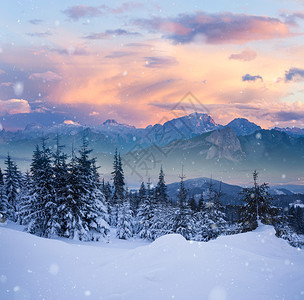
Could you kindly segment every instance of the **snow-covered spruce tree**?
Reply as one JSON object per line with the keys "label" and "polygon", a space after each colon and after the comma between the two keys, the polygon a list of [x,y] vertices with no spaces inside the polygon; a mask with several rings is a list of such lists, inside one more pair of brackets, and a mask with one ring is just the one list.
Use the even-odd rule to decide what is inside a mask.
{"label": "snow-covered spruce tree", "polygon": [[117,226],[118,214],[118,198],[117,191],[119,190],[118,186],[118,182],[116,174],[118,173],[118,155],[117,148],[116,148],[114,156],[113,165],[112,177],[113,181],[113,189],[111,197],[109,203],[108,207],[109,213],[109,222],[110,226],[115,227]]}
{"label": "snow-covered spruce tree", "polygon": [[82,180],[81,175],[77,166],[77,161],[74,149],[72,149],[72,155],[70,163],[67,165],[68,171],[66,190],[67,194],[65,198],[62,200],[58,209],[59,213],[62,217],[61,230],[61,234],[65,237],[78,240],[85,236],[87,231],[89,230],[85,218],[84,208],[85,204],[82,197],[84,192],[83,193]]}
{"label": "snow-covered spruce tree", "polygon": [[0,169],[0,212],[1,216],[0,217],[2,220],[6,219],[7,215],[7,200],[4,189],[4,179],[3,174],[1,168]]}
{"label": "snow-covered spruce tree", "polygon": [[193,195],[190,197],[188,202],[190,207],[193,212],[197,211],[198,209],[194,195]]}
{"label": "snow-covered spruce tree", "polygon": [[289,224],[292,229],[298,234],[304,234],[304,220],[303,216],[304,212],[304,209],[299,206],[297,206],[291,205],[290,209],[289,210]]}
{"label": "snow-covered spruce tree", "polygon": [[113,177],[113,189],[114,189],[111,203],[110,208],[110,225],[115,227],[116,225],[117,227],[118,217],[118,211],[119,205],[123,203],[125,194],[124,191],[125,182],[124,181],[124,174],[122,166],[121,158],[116,149],[114,156],[113,169],[112,175]]}
{"label": "snow-covered spruce tree", "polygon": [[188,240],[192,239],[195,234],[195,217],[187,201],[187,191],[184,185],[184,181],[183,181],[185,177],[182,172],[182,174],[180,177],[180,189],[178,195],[178,207],[173,216],[173,223],[172,221],[173,226],[172,230],[176,233],[181,234],[184,238]]}
{"label": "snow-covered spruce tree", "polygon": [[20,202],[19,219],[21,224],[24,225],[25,223],[24,219],[25,220],[29,213],[30,197],[30,192],[32,184],[32,179],[29,171],[26,171],[26,172],[23,177],[23,182],[20,193],[21,193],[20,198]]}
{"label": "snow-covered spruce tree", "polygon": [[52,155],[53,159],[53,162],[54,184],[57,196],[57,198],[61,198],[64,197],[65,189],[66,183],[67,185],[68,171],[67,160],[67,156],[63,151],[64,145],[60,145],[59,137],[58,133],[56,136],[56,140],[55,151]]}
{"label": "snow-covered spruce tree", "polygon": [[56,194],[54,182],[54,171],[52,167],[52,154],[50,150],[46,145],[46,138],[43,137],[41,143],[41,151],[38,145],[34,152],[31,167],[32,184],[29,193],[29,203],[27,207],[28,212],[23,221],[27,224],[26,230],[30,233],[45,237],[52,237],[58,235],[60,228],[60,222],[58,212],[58,203],[56,198]]}
{"label": "snow-covered spruce tree", "polygon": [[208,212],[208,207],[205,208],[195,213],[196,220],[195,227],[195,234],[194,239],[198,241],[205,241],[205,242],[209,241],[209,240],[217,237],[218,236],[214,234],[213,229],[215,223],[214,222],[210,217],[209,213]]}
{"label": "snow-covered spruce tree", "polygon": [[138,192],[139,205],[143,203],[145,199],[146,195],[146,191],[147,193],[146,188],[144,182],[142,182],[140,188]]}
{"label": "snow-covered spruce tree", "polygon": [[[301,235],[297,234],[293,226],[294,219],[292,218],[290,214],[290,209],[287,216],[285,213],[279,215],[276,219],[275,228],[277,237],[287,240],[291,246],[299,248],[304,248],[304,242],[302,237],[301,239]],[[291,209],[291,211],[293,207],[292,205]]]}
{"label": "snow-covered spruce tree", "polygon": [[206,203],[206,207],[204,212],[205,214],[205,219],[203,223],[207,226],[207,231],[203,235],[205,234],[205,239],[210,240],[208,239],[213,239],[217,237],[222,234],[225,234],[227,227],[228,226],[226,221],[225,220],[225,215],[222,210],[223,210],[219,202],[215,202],[211,201],[211,202]]}
{"label": "snow-covered spruce tree", "polygon": [[103,178],[101,186],[101,190],[104,195],[105,199],[107,205],[110,205],[112,194],[112,190],[111,186],[109,182],[105,182],[104,178]]}
{"label": "snow-covered spruce tree", "polygon": [[138,206],[136,210],[136,213],[133,212],[134,216],[134,228],[133,226],[134,234],[136,234],[137,235],[141,229],[140,219],[139,214],[142,206],[146,198],[146,188],[144,182],[142,182],[138,192],[137,195],[137,200]]}
{"label": "snow-covered spruce tree", "polygon": [[61,209],[63,204],[69,196],[69,184],[68,180],[69,178],[67,160],[67,155],[62,151],[65,146],[60,144],[60,138],[57,132],[56,138],[55,151],[52,155],[53,181],[57,206],[58,206],[59,226],[57,234],[63,236],[66,230],[64,220],[64,213]]}
{"label": "snow-covered spruce tree", "polygon": [[161,236],[172,232],[172,225],[169,220],[170,220],[170,214],[173,214],[170,210],[170,204],[168,200],[167,189],[165,182],[165,175],[161,166],[159,175],[159,179],[154,191],[153,212],[154,212],[152,220],[152,225],[151,229],[154,240],[155,239]]}
{"label": "snow-covered spruce tree", "polygon": [[118,215],[118,221],[116,235],[119,239],[123,239],[127,240],[133,236],[133,218],[132,211],[130,207],[130,201],[128,196],[128,192],[126,191],[123,203],[119,204]]}
{"label": "snow-covered spruce tree", "polygon": [[116,151],[114,159],[114,171],[112,172],[113,178],[114,192],[114,196],[118,202],[118,203],[123,201],[125,195],[125,191],[124,187],[125,185],[123,168],[122,167],[122,163],[120,154],[117,154],[117,148]]}
{"label": "snow-covered spruce tree", "polygon": [[[38,204],[40,203],[35,200],[36,194],[34,187],[34,172],[36,180],[38,177],[38,168],[40,168],[41,150],[37,144],[33,153],[32,161],[31,166],[31,170],[29,173],[27,170],[24,180],[24,185],[26,188],[26,193],[22,193],[21,203],[20,216],[23,225],[27,225],[26,231],[28,229],[28,225],[30,222],[34,222],[34,218],[36,218],[38,213],[38,209],[42,209],[44,208]],[[42,210],[39,214],[40,215],[42,214]]]}
{"label": "snow-covered spruce tree", "polygon": [[151,223],[151,230],[153,238],[154,239],[155,239],[166,234],[169,234],[173,232],[172,217],[172,216],[175,212],[175,209],[173,212],[172,207],[169,203],[160,203],[156,201],[154,201],[153,210],[153,215]]}
{"label": "snow-covered spruce tree", "polygon": [[219,190],[214,192],[214,196],[210,204],[212,204],[209,209],[209,216],[212,221],[213,221],[213,225],[211,225],[213,236],[217,237],[218,236],[226,232],[228,225],[225,219],[225,214],[223,211],[223,207],[220,201],[222,194],[221,185],[221,181],[219,185]]}
{"label": "snow-covered spruce tree", "polygon": [[[152,230],[153,221],[154,213],[154,209],[153,192],[151,188],[151,184],[150,179],[147,184],[147,189],[145,197],[143,194],[139,197],[144,197],[140,205],[137,218],[138,220],[138,236],[143,239],[152,240],[154,240],[154,236]],[[142,187],[144,188],[143,184]]]}
{"label": "snow-covered spruce tree", "polygon": [[199,211],[203,210],[205,205],[204,203],[204,199],[203,192],[202,192],[199,199],[197,209]]}
{"label": "snow-covered spruce tree", "polygon": [[225,220],[225,214],[223,213],[223,209],[220,203],[220,198],[222,193],[221,190],[221,184],[220,184],[218,193],[214,189],[214,185],[210,179],[208,191],[208,202],[204,203],[203,196],[202,193],[200,198],[198,206],[198,210],[195,214],[197,220],[196,225],[196,234],[195,239],[199,241],[208,241],[211,239],[213,239],[226,232],[227,227],[227,223]]}
{"label": "snow-covered spruce tree", "polygon": [[164,174],[162,166],[161,167],[159,175],[159,179],[157,184],[155,188],[155,197],[157,202],[160,202],[164,204],[167,203],[168,199],[167,192],[167,187],[165,181],[165,174]]}
{"label": "snow-covered spruce tree", "polygon": [[250,231],[255,229],[258,225],[258,220],[266,224],[271,224],[273,221],[273,211],[271,208],[271,202],[272,198],[268,191],[269,187],[268,184],[264,183],[260,186],[257,182],[258,174],[256,170],[253,172],[254,186],[251,188],[244,188],[241,192],[242,200],[246,203],[242,209],[241,214],[241,225],[244,231]]}
{"label": "snow-covered spruce tree", "polygon": [[18,168],[16,164],[11,158],[9,153],[5,162],[6,168],[4,174],[4,191],[6,199],[7,207],[7,217],[14,222],[18,222],[18,214],[20,207],[20,189],[22,185],[22,175]]}
{"label": "snow-covered spruce tree", "polygon": [[73,155],[72,160],[70,165],[68,187],[69,191],[67,199],[63,204],[62,211],[66,217],[65,222],[65,236],[75,239],[86,241],[91,241],[98,240],[102,238],[108,238],[109,230],[107,209],[105,203],[105,198],[101,191],[101,186],[99,180],[99,176],[96,165],[96,159],[88,157],[92,150],[88,148],[88,142],[87,137],[83,136],[82,146],[79,152],[79,157]]}
{"label": "snow-covered spruce tree", "polygon": [[137,191],[130,191],[128,196],[130,200],[130,207],[134,216],[138,215],[137,214],[137,213],[139,206],[139,197]]}

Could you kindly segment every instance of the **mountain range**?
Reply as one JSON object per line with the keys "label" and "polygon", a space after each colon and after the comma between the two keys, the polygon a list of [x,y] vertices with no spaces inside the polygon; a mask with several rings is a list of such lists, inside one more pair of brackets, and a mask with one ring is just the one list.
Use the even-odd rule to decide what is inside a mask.
{"label": "mountain range", "polygon": [[293,127],[289,128],[291,127],[283,128],[276,127],[273,129],[284,132],[290,135],[295,137],[304,136],[304,128]]}
{"label": "mountain range", "polygon": [[[228,184],[220,181],[204,177],[200,178],[196,178],[190,179],[184,181],[184,186],[189,193],[189,195],[194,197],[198,201],[202,194],[204,201],[208,201],[209,196],[210,192],[210,184],[212,187],[213,191],[217,192],[221,189],[221,195],[220,200],[222,204],[227,205],[240,205],[242,204],[240,192],[241,192],[242,188],[241,186]],[[278,204],[283,207],[288,206],[289,203],[295,201],[295,199],[304,199],[304,190],[297,192],[295,186],[274,186],[269,189],[270,194],[273,198],[273,204]],[[180,182],[175,182],[167,185],[167,192],[170,199],[177,199],[180,187]]]}
{"label": "mountain range", "polygon": [[40,142],[42,135],[48,138],[49,146],[54,147],[56,134],[60,135],[62,143],[66,145],[66,152],[70,154],[72,143],[76,148],[80,146],[84,134],[89,139],[93,152],[101,166],[101,171],[106,177],[111,173],[113,153],[117,147],[122,156],[126,174],[134,186],[146,177],[156,178],[161,164],[163,165],[169,182],[174,182],[183,165],[189,178],[200,177],[208,177],[212,174],[215,178],[225,178],[227,182],[246,183],[250,179],[252,170],[257,169],[269,182],[278,183],[301,184],[303,179],[304,161],[304,135],[300,129],[288,128],[278,128],[266,130],[244,118],[235,119],[226,125],[217,124],[209,115],[201,113],[195,113],[171,120],[161,124],[150,125],[145,128],[139,128],[126,124],[122,124],[110,119],[99,125],[88,127],[73,121],[67,121],[47,127],[36,124],[30,124],[24,129],[16,132],[0,131],[0,157],[4,158],[8,151],[18,163],[22,169],[28,169],[34,146]]}
{"label": "mountain range", "polygon": [[[132,142],[140,143],[145,146],[152,144],[156,144],[160,146],[164,146],[174,140],[181,139],[188,139],[204,133],[220,129],[224,127],[228,127],[233,129],[237,136],[242,136],[249,135],[263,128],[244,118],[236,118],[226,125],[217,124],[212,117],[204,113],[193,113],[188,115],[173,119],[166,122],[162,125],[160,124],[150,125],[145,128],[139,128],[126,124],[121,124],[112,119],[108,119],[102,124],[95,126],[86,126],[70,120],[60,124],[54,124],[50,126],[43,126],[37,123],[31,123],[26,126],[24,130],[20,130],[16,132],[10,132],[4,130],[0,131],[0,136],[2,139],[17,140],[24,138],[34,138],[54,133],[58,133],[61,135],[74,135],[88,128],[93,132],[103,134],[114,142],[120,144],[132,144]],[[296,137],[300,136],[304,136],[304,129],[298,128],[281,128],[275,127],[274,130],[280,131]]]}

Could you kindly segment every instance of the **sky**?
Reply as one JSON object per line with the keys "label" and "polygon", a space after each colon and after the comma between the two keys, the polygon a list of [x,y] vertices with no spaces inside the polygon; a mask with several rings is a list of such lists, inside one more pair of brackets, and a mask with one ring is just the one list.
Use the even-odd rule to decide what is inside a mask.
{"label": "sky", "polygon": [[[244,117],[266,128],[291,126],[304,127],[304,0],[273,0],[239,1],[224,0],[208,1],[197,0],[179,1],[70,1],[46,1],[12,0],[1,3],[0,20],[0,128],[15,130],[34,122],[49,125],[71,120],[85,125],[98,125],[109,119],[139,127],[163,122],[179,114],[187,114],[196,111],[209,113],[217,123],[226,124],[235,118]],[[193,99],[184,96],[190,92],[199,104],[194,109],[191,105]]]}

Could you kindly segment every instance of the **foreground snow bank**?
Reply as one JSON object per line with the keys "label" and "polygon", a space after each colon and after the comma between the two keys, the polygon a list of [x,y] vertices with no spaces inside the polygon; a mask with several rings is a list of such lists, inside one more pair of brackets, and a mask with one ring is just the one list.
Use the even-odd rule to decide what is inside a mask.
{"label": "foreground snow bank", "polygon": [[286,241],[277,238],[272,227],[262,225],[256,231],[232,236],[221,237],[207,243],[189,242],[179,235],[169,235],[161,237],[151,244],[129,249],[125,249],[141,243],[125,241],[121,248],[115,241],[112,245],[99,243],[90,244],[44,239],[12,229],[8,226],[0,226],[0,299],[140,299],[205,299],[209,300],[266,299],[304,299],[304,252],[288,245]]}

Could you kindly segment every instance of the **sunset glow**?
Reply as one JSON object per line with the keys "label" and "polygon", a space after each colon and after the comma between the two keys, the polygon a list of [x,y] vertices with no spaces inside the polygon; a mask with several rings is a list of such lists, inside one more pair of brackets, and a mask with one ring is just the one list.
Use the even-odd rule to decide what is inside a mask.
{"label": "sunset glow", "polygon": [[92,1],[88,4],[75,5],[74,1],[54,2],[50,7],[37,1],[14,1],[2,5],[1,16],[2,25],[0,51],[0,111],[3,127],[21,128],[25,125],[24,114],[32,114],[31,121],[35,122],[37,115],[51,112],[55,123],[71,120],[84,124],[99,124],[110,118],[120,122],[142,127],[159,122],[165,117],[170,119],[172,107],[188,92],[192,92],[207,109],[216,122],[227,123],[237,117],[244,117],[266,128],[277,126],[304,126],[303,82],[304,78],[303,47],[303,1],[275,0],[257,1],[253,4],[236,5],[223,0],[207,5],[193,0],[186,2],[134,2],[116,1],[110,4],[101,5],[99,1]]}

